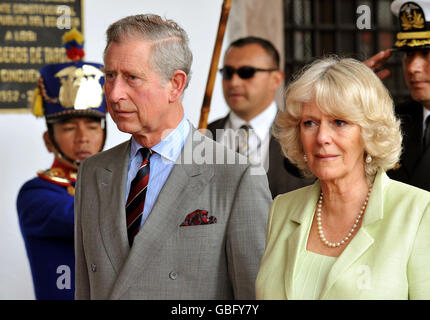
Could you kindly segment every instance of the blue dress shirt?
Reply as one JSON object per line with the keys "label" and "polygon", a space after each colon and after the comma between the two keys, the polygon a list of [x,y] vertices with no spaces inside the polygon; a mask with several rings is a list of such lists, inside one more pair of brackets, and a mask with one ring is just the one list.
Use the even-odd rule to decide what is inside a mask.
{"label": "blue dress shirt", "polygon": [[[150,156],[150,174],[142,217],[141,226],[143,225],[150,213],[157,199],[161,189],[165,183],[175,163],[181,152],[190,131],[190,124],[184,117],[179,124],[170,134],[151,149],[154,153]],[[128,168],[125,203],[126,202],[130,189],[131,182],[136,175],[142,161],[142,156],[139,150],[143,147],[132,137],[129,163]]]}

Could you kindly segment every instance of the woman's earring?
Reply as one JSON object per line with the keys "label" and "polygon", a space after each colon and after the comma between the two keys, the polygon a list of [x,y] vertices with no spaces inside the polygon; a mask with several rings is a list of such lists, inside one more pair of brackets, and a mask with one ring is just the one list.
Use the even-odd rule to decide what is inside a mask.
{"label": "woman's earring", "polygon": [[305,162],[307,163],[308,161],[306,154],[304,154],[303,157]]}
{"label": "woman's earring", "polygon": [[365,160],[366,163],[369,164],[372,162],[372,156],[371,158],[370,154],[368,154]]}

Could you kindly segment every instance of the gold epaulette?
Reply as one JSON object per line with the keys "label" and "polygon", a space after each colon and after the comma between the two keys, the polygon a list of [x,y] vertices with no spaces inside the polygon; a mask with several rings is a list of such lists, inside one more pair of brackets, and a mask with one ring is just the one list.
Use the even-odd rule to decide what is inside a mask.
{"label": "gold epaulette", "polygon": [[55,167],[44,171],[42,170],[37,172],[38,177],[39,177],[44,180],[55,184],[60,186],[67,187],[67,192],[68,190],[69,194],[74,195],[74,187],[72,183],[76,181],[76,173],[70,173],[69,178],[66,174],[65,170],[62,170],[64,169],[57,167]]}

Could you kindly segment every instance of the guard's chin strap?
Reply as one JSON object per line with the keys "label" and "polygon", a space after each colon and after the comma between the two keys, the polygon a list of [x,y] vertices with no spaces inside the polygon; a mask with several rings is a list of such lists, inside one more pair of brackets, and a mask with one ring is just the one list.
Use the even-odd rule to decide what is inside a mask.
{"label": "guard's chin strap", "polygon": [[76,166],[79,167],[81,162],[80,160],[74,160],[67,156],[63,153],[62,154],[61,150],[57,150],[58,153],[60,158],[62,158]]}

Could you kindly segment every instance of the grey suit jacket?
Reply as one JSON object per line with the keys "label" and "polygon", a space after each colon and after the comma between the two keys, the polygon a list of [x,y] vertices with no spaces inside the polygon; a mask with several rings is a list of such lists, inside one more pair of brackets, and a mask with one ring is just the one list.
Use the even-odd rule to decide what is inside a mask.
{"label": "grey suit jacket", "polygon": [[[271,200],[266,174],[255,175],[256,169],[248,164],[236,164],[246,159],[202,135],[193,127],[181,154],[161,191],[148,218],[135,238],[131,250],[128,244],[125,217],[125,188],[130,146],[130,140],[86,160],[80,166],[76,188],[75,209],[76,299],[255,299],[254,285],[259,265],[264,250],[266,223]],[[216,224],[180,227],[186,216],[197,209],[207,210],[209,215],[217,218]],[[217,163],[195,164],[204,156],[208,163],[216,158]],[[234,159],[235,164],[224,164],[221,158]],[[192,152],[196,161],[190,161]]]}
{"label": "grey suit jacket", "polygon": [[[283,156],[281,148],[279,143],[272,135],[269,144],[269,165],[267,173],[270,190],[273,198],[280,194],[286,193],[311,184],[315,181],[311,179],[305,179],[301,174],[299,169]],[[213,139],[218,141],[222,137],[216,135],[216,129],[224,129],[227,120],[229,115],[225,117],[217,120],[208,125],[208,129],[212,134]]]}

